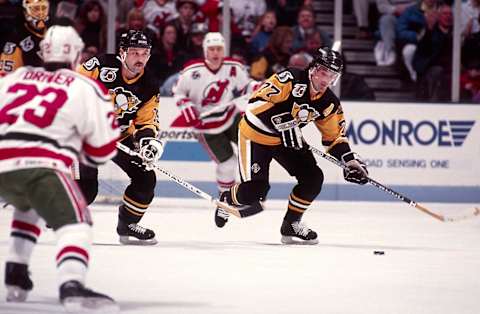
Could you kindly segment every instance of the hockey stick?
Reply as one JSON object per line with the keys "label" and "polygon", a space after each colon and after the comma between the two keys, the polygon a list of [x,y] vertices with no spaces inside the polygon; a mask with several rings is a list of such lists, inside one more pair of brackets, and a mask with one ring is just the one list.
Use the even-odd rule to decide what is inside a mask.
{"label": "hockey stick", "polygon": [[[167,170],[162,168],[156,164],[153,164],[154,169],[161,173],[178,184],[195,194],[213,203],[219,207],[224,209],[229,213],[239,218],[250,216],[250,214],[246,211],[240,211],[219,200],[212,197],[212,196],[191,184]],[[139,154],[131,149],[127,146],[119,142],[117,144],[117,148],[122,151],[132,156],[136,156],[140,158],[142,157]]]}
{"label": "hockey stick", "polygon": [[[391,195],[396,198],[425,213],[440,221],[445,222],[453,222],[470,219],[480,215],[480,208],[475,207],[471,213],[465,214],[461,216],[452,217],[448,217],[438,213],[434,212],[427,208],[421,205],[407,197],[397,192],[373,179],[368,176],[368,182],[378,189]],[[338,160],[334,157],[319,150],[311,146],[308,148],[314,153],[344,169],[348,168],[344,163]]]}

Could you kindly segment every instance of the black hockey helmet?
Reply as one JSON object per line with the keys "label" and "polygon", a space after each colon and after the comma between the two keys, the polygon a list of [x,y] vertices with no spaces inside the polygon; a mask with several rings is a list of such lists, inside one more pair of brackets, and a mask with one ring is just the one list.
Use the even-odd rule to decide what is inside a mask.
{"label": "black hockey helmet", "polygon": [[126,50],[131,47],[138,48],[147,48],[151,49],[152,48],[152,44],[151,40],[146,34],[141,31],[137,30],[129,30],[128,32],[124,33],[121,35],[119,47],[124,50]]}
{"label": "black hockey helmet", "polygon": [[308,68],[309,69],[316,67],[320,65],[328,69],[329,71],[341,74],[344,66],[343,58],[340,52],[333,50],[328,47],[319,48],[309,65]]}

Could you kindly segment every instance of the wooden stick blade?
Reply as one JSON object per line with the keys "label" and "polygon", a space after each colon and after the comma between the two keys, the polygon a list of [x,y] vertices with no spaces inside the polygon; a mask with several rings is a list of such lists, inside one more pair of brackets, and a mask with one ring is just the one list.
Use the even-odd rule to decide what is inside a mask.
{"label": "wooden stick blade", "polygon": [[239,210],[232,207],[227,204],[220,201],[216,199],[212,200],[214,201],[215,205],[225,210],[229,213],[239,218],[243,218],[242,217],[240,213]]}

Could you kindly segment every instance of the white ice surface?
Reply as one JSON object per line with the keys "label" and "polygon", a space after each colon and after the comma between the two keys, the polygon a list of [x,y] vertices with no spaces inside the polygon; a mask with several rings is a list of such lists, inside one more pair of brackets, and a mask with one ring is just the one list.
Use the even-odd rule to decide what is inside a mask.
{"label": "white ice surface", "polygon": [[[148,212],[141,223],[156,230],[159,244],[153,247],[120,246],[115,231],[117,219],[116,207],[95,205],[92,209],[94,221],[94,240],[87,286],[112,296],[119,302],[122,313],[143,314],[152,313],[193,314],[226,313],[245,314],[249,313],[396,314],[480,314],[480,219],[456,223],[442,223],[401,202],[375,203],[316,202],[303,218],[319,235],[319,244],[315,246],[281,246],[279,230],[286,202],[269,202],[267,210],[257,216],[242,220],[232,217],[224,229],[217,229],[213,222],[213,211],[206,201],[166,199],[156,201],[156,206]],[[55,248],[52,230],[44,230],[32,258],[31,271],[35,287],[25,304],[5,303],[5,296],[3,264],[7,250],[11,210],[0,210],[0,313],[64,313],[57,300],[57,286],[54,262]],[[453,214],[472,207],[468,204],[424,204],[436,211]],[[373,255],[374,250],[385,251],[385,255]]]}

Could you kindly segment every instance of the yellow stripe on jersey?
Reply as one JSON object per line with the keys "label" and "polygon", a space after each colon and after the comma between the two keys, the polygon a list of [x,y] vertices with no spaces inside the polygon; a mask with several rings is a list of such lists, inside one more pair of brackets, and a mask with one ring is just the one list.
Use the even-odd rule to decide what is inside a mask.
{"label": "yellow stripe on jersey", "polygon": [[85,68],[81,63],[77,68],[76,71],[77,72],[85,76],[93,79],[97,79],[99,75],[99,71],[98,67],[96,67],[92,70],[90,71],[86,69]]}
{"label": "yellow stripe on jersey", "polygon": [[249,107],[249,110],[252,114],[257,115],[264,112],[268,110],[274,106],[274,104],[270,102],[262,102],[261,104],[251,109]]}
{"label": "yellow stripe on jersey", "polygon": [[239,157],[240,175],[242,179],[242,181],[247,181],[251,179],[250,172],[250,158],[249,141],[245,136],[240,133],[239,135],[238,152]]}
{"label": "yellow stripe on jersey", "polygon": [[324,119],[314,121],[316,126],[322,135],[322,142],[328,146],[332,145],[334,143],[338,144],[339,140],[343,141],[342,138],[346,138],[345,122],[343,112],[340,114],[338,108],[337,111],[331,114]]}
{"label": "yellow stripe on jersey", "polygon": [[0,58],[0,77],[4,76],[23,66],[24,64],[22,53],[21,49],[18,47],[16,47],[13,53],[9,54],[3,53],[1,53]]}
{"label": "yellow stripe on jersey", "polygon": [[135,120],[135,125],[146,125],[140,129],[150,128],[157,134],[159,127],[158,117],[159,101],[158,95],[159,94],[155,95],[142,106],[137,112],[137,116]]}
{"label": "yellow stripe on jersey", "polygon": [[259,89],[252,95],[251,100],[261,99],[268,102],[274,103],[281,103],[289,98],[292,90],[292,82],[288,81],[285,83],[280,82],[278,76],[275,74],[265,81]]}
{"label": "yellow stripe on jersey", "polygon": [[280,137],[272,136],[261,133],[250,126],[245,119],[243,117],[239,124],[239,126],[240,134],[244,136],[246,138],[256,143],[272,146],[281,144],[281,140]]}

